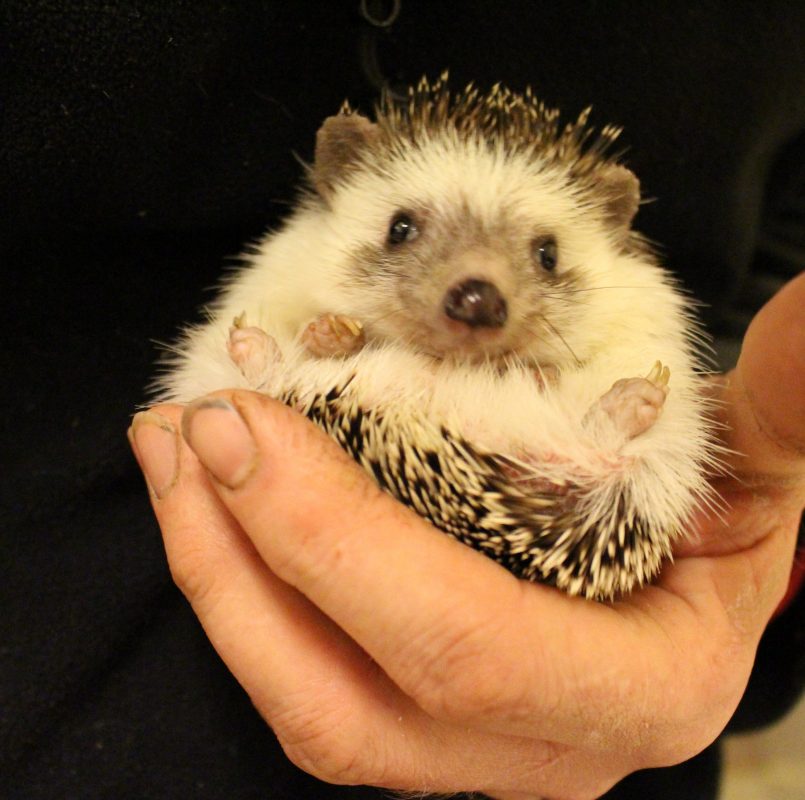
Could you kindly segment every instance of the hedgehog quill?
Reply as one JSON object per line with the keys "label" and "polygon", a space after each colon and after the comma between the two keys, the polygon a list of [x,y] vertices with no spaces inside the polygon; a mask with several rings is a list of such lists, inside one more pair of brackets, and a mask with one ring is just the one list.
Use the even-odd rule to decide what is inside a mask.
{"label": "hedgehog quill", "polygon": [[639,180],[610,153],[619,130],[609,125],[596,133],[588,126],[588,111],[567,126],[531,94],[496,86],[487,94],[471,86],[452,93],[444,76],[432,83],[424,79],[409,91],[407,105],[382,98],[373,121],[345,105],[319,129],[306,190],[284,227],[259,241],[209,310],[208,322],[185,330],[158,382],[159,399],[182,402],[227,386],[260,390],[291,405],[322,427],[388,491],[440,529],[496,560],[521,578],[545,582],[573,594],[599,600],[614,599],[655,578],[693,510],[713,500],[704,474],[719,461],[703,395],[702,336],[688,302],[632,225],[640,200]]}

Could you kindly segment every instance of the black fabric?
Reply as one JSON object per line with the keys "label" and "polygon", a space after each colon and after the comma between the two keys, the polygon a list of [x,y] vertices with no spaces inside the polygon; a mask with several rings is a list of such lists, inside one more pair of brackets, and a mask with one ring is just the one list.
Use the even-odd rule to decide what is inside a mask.
{"label": "black fabric", "polygon": [[[630,162],[655,202],[640,209],[638,227],[665,244],[668,262],[701,297],[719,305],[732,335],[782,273],[764,279],[766,259],[753,260],[766,176],[784,152],[789,160],[805,124],[805,9],[785,3],[753,8],[708,2],[685,8],[632,3],[514,4],[402,2],[398,20],[388,29],[373,28],[359,14],[357,2],[315,4],[194,2],[148,3],[7,0],[0,7],[0,206],[3,400],[0,416],[3,473],[0,538],[0,796],[12,798],[227,798],[380,797],[374,789],[324,786],[293,767],[212,650],[168,576],[159,536],[123,432],[154,370],[158,340],[168,341],[204,300],[228,258],[283,213],[301,169],[290,152],[309,158],[317,124],[347,97],[369,109],[380,75],[397,84],[450,67],[457,82],[529,84],[570,116],[594,101],[596,121],[624,123]],[[802,597],[770,628],[736,726],[757,725],[783,713],[803,688]],[[716,750],[674,770],[642,773],[627,780],[613,797],[712,798],[717,774]]]}

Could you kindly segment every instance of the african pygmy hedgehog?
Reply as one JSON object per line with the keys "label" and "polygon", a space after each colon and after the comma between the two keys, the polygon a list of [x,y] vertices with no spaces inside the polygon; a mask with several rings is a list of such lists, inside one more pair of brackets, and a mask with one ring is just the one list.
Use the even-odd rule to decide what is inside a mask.
{"label": "african pygmy hedgehog", "polygon": [[688,304],[642,238],[630,228],[640,200],[638,179],[608,152],[620,130],[607,126],[596,135],[587,125],[589,109],[568,126],[532,95],[496,86],[486,95],[472,86],[453,94],[444,77],[409,89],[407,105],[382,98],[372,122],[345,105],[319,129],[307,189],[285,225],[259,242],[209,310],[209,322],[186,329],[158,383],[160,399],[184,402],[216,389],[245,386],[282,399],[325,429],[388,491],[446,532],[493,558],[520,577],[541,581],[589,598],[610,599],[654,578],[693,509],[710,498],[703,472],[718,460],[700,389],[700,332]]}

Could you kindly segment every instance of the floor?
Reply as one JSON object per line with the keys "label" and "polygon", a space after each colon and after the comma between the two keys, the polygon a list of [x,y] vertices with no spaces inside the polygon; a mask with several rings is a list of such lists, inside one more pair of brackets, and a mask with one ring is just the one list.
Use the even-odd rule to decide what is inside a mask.
{"label": "floor", "polygon": [[793,711],[778,724],[760,733],[730,737],[727,741],[725,749],[726,765],[720,800],[805,800],[805,697]]}

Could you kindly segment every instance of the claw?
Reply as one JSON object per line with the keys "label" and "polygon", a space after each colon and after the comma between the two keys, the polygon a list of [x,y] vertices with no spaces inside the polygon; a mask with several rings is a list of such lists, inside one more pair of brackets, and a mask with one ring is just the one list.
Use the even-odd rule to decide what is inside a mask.
{"label": "claw", "polygon": [[646,380],[652,383],[659,388],[664,388],[668,386],[670,378],[670,370],[668,366],[662,364],[662,362],[658,360],[651,369],[650,373],[646,376]]}
{"label": "claw", "polygon": [[645,379],[652,383],[657,383],[661,376],[663,371],[663,366],[660,360],[656,361],[648,375],[647,375]]}
{"label": "claw", "polygon": [[246,315],[245,310],[238,315],[234,319],[232,325],[233,329],[241,329],[246,327]]}
{"label": "claw", "polygon": [[350,333],[354,336],[359,336],[362,330],[362,324],[357,320],[352,319],[347,317],[339,317],[340,322],[347,327]]}
{"label": "claw", "polygon": [[348,334],[354,337],[359,336],[362,330],[361,323],[348,317],[339,315],[327,314],[326,318],[331,329],[339,336]]}
{"label": "claw", "polygon": [[333,357],[341,357],[353,354],[362,348],[365,342],[363,326],[359,321],[344,315],[329,313],[324,313],[313,319],[302,332],[301,341],[311,355],[322,358]]}

